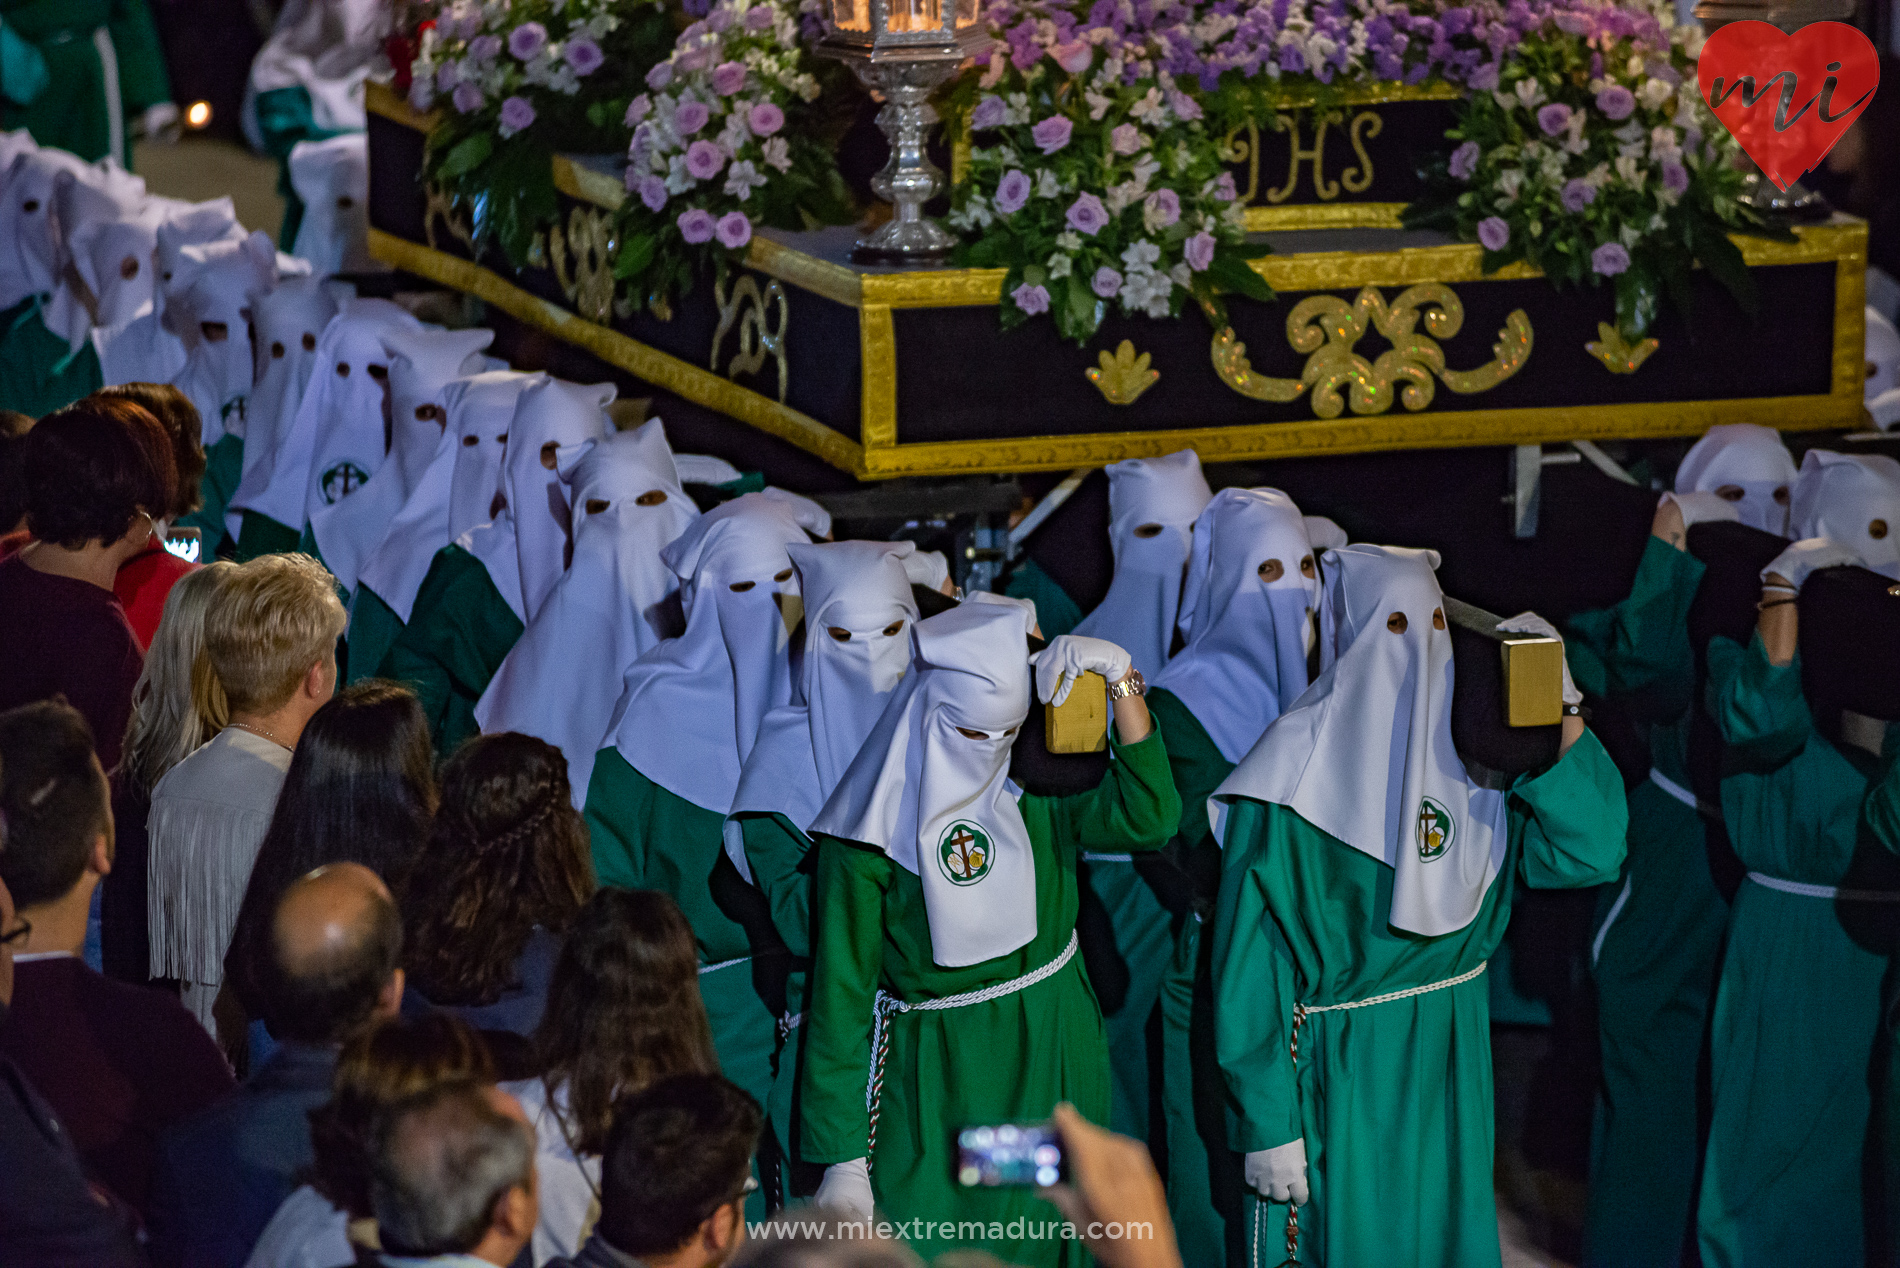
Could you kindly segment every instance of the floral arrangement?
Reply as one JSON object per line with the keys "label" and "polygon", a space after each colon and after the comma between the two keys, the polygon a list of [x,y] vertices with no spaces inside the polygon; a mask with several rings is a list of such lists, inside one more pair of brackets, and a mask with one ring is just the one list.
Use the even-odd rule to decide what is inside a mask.
{"label": "floral arrangement", "polygon": [[624,112],[624,126],[632,128],[625,179],[628,194],[618,221],[620,249],[615,268],[637,305],[665,313],[672,297],[687,293],[708,257],[719,277],[742,256],[758,224],[791,230],[851,220],[851,201],[815,109],[821,83],[808,66],[795,5],[783,0],[720,0],[681,33],[671,54],[645,74],[645,91],[632,98]]}
{"label": "floral arrangement", "polygon": [[548,158],[553,152],[612,152],[623,142],[622,118],[646,71],[670,52],[675,31],[659,0],[440,0],[411,9],[421,19],[408,72],[410,104],[419,110],[442,109],[444,121],[430,134],[424,175],[470,211],[479,246],[494,241],[518,268],[531,258],[536,233],[555,218],[557,205]]}
{"label": "floral arrangement", "polygon": [[1558,285],[1614,285],[1618,334],[1632,340],[1644,335],[1666,291],[1688,311],[1692,263],[1699,262],[1752,314],[1754,287],[1731,231],[1787,238],[1786,226],[1770,223],[1741,201],[1743,175],[1735,167],[1736,143],[1709,115],[1693,84],[1701,36],[1696,28],[1677,26],[1666,0],[1654,8],[1589,5],[1553,9],[1492,78],[1475,82],[1451,137],[1457,148],[1432,160],[1426,172],[1428,195],[1406,211],[1407,226],[1442,228],[1482,245],[1486,272],[1526,259]]}

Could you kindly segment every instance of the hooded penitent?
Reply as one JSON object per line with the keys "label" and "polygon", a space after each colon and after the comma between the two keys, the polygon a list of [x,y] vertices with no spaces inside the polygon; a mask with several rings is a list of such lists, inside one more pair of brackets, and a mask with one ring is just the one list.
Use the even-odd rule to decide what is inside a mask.
{"label": "hooded penitent", "polygon": [[1212,498],[1194,451],[1188,450],[1158,458],[1125,460],[1109,466],[1110,536],[1115,562],[1114,577],[1104,600],[1075,627],[1075,633],[1114,641],[1129,651],[1136,668],[1151,680],[1169,661],[1194,522]]}
{"label": "hooded penitent", "polygon": [[1026,640],[1033,615],[1019,606],[967,603],[915,624],[914,669],[900,684],[810,830],[878,847],[920,880],[935,964],[954,969],[1015,951],[1037,935],[1035,855],[1018,803],[1019,793],[1008,781],[1011,747],[1030,707],[1031,679]]}
{"label": "hooded penitent", "polygon": [[360,132],[366,127],[364,87],[368,73],[382,51],[381,39],[387,24],[387,7],[379,0],[289,0],[279,12],[272,33],[251,64],[240,121],[253,147],[264,150],[266,139],[257,121],[257,95],[299,87],[307,92],[310,120],[321,133]]}
{"label": "hooded penitent", "polygon": [[287,159],[291,184],[304,206],[292,253],[310,262],[316,275],[358,271],[375,267],[367,248],[368,156],[367,135],[356,131],[322,140],[298,142]]}
{"label": "hooded penitent", "polygon": [[1505,795],[1472,783],[1453,745],[1450,724],[1453,681],[1452,649],[1432,552],[1360,544],[1326,552],[1322,560],[1336,634],[1337,658],[1290,710],[1273,723],[1208,802],[1217,837],[1227,804],[1239,796],[1286,806],[1310,824],[1394,869],[1390,925],[1405,932],[1432,937],[1462,928],[1474,918],[1502,865],[1508,844]]}
{"label": "hooded penitent", "polygon": [[338,311],[332,289],[315,278],[298,278],[285,281],[252,303],[259,371],[247,409],[245,448],[241,479],[232,499],[233,520],[245,509],[261,510],[262,499],[275,474],[281,451],[292,434],[295,416],[309,382],[321,336]]}
{"label": "hooded penitent", "polygon": [[657,420],[558,452],[556,467],[574,507],[572,560],[505,659],[476,708],[475,718],[485,732],[516,731],[534,735],[564,751],[576,809],[584,807],[595,755],[602,746],[627,667],[664,640],[679,635],[678,578],[661,555],[698,517],[698,509],[681,489],[661,422]]}
{"label": "hooded penitent", "polygon": [[1195,525],[1181,623],[1188,641],[1154,681],[1180,699],[1229,761],[1239,761],[1271,723],[1306,689],[1314,612],[1318,607],[1318,583],[1305,523],[1293,500],[1275,489],[1227,489],[1214,497]]}
{"label": "hooded penitent", "polygon": [[1865,405],[1876,426],[1886,431],[1900,425],[1900,330],[1874,307],[1866,308],[1866,350],[1867,372],[1864,388]]}
{"label": "hooded penitent", "polygon": [[[99,312],[101,280],[93,258],[97,234],[118,229],[117,259],[112,260],[109,274],[115,282],[134,282],[125,320],[136,314],[142,289],[145,302],[151,298],[150,230],[141,235],[135,222],[144,218],[155,222],[159,207],[148,210],[144,182],[109,165],[84,171],[61,171],[54,181],[54,276],[59,283],[42,316],[47,329],[65,339],[73,353],[86,346],[93,324],[110,324]],[[118,276],[127,257],[134,263],[128,278]]]}
{"label": "hooded penitent", "polygon": [[17,151],[4,173],[0,173],[0,310],[4,310],[33,295],[51,295],[56,286],[57,238],[53,200],[56,179],[63,171],[85,179],[96,179],[97,169],[62,151],[34,148]]}
{"label": "hooded penitent", "polygon": [[451,331],[397,326],[385,328],[380,335],[387,361],[390,451],[362,488],[329,504],[317,506],[310,514],[310,529],[324,560],[343,588],[353,590],[362,567],[383,541],[439,446],[447,415],[438,397],[450,381],[480,371],[486,362],[480,353],[493,341],[493,331],[482,329]]}
{"label": "hooded penitent", "polygon": [[520,392],[544,376],[507,371],[486,371],[450,382],[441,392],[447,426],[429,463],[387,533],[359,574],[359,581],[377,594],[405,624],[410,618],[416,596],[437,553],[473,528],[489,521],[502,505],[498,472]]}
{"label": "hooded penitent", "polygon": [[1783,536],[1788,529],[1789,489],[1796,475],[1793,461],[1776,430],[1753,424],[1715,425],[1692,446],[1677,469],[1674,492],[1717,492],[1733,503],[1742,523]]}
{"label": "hooded penitent", "polygon": [[1830,451],[1810,449],[1805,456],[1793,493],[1792,535],[1798,539],[1824,536],[1855,552],[1867,568],[1900,581],[1900,462],[1884,455],[1845,455]]}
{"label": "hooded penitent", "polygon": [[809,541],[788,498],[753,492],[701,515],[661,556],[681,582],[681,599],[687,623],[685,632],[646,653],[629,668],[607,733],[609,742],[639,774],[694,805],[725,815],[765,714],[791,698],[790,637],[801,615],[799,586],[787,547]]}
{"label": "hooded penitent", "polygon": [[276,277],[275,252],[266,236],[260,232],[226,250],[224,242],[185,248],[181,253],[192,280],[169,301],[165,316],[184,341],[186,364],[173,381],[201,412],[203,442],[208,449],[226,434],[244,435],[245,404],[254,384],[255,365],[252,353],[250,325],[254,301],[274,288]]}
{"label": "hooded penitent", "polygon": [[502,492],[512,513],[524,616],[531,621],[567,567],[571,515],[566,488],[558,470],[558,453],[605,435],[608,425],[606,410],[617,394],[612,383],[584,385],[551,378],[527,388],[520,397],[502,465]]}
{"label": "hooded penitent", "polygon": [[[166,305],[188,285],[195,267],[182,259],[183,247],[230,241],[234,252],[247,236],[236,221],[233,204],[228,197],[197,204],[156,197],[147,199],[130,226],[142,231],[149,226],[154,240],[144,256],[143,279],[131,280],[142,298],[149,293],[150,308],[121,321],[108,321],[102,312],[92,335],[104,383],[173,382],[187,361],[184,341],[166,320]],[[124,269],[124,257],[105,255],[98,266],[107,279],[114,269]]]}

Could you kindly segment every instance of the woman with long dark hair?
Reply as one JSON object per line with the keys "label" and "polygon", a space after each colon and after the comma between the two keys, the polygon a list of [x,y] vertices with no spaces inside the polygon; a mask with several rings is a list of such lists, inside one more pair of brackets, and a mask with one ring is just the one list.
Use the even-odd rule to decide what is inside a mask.
{"label": "woman with long dark hair", "polygon": [[601,1160],[618,1100],[679,1073],[718,1073],[710,1026],[699,993],[697,955],[692,929],[678,905],[667,894],[650,890],[605,889],[593,895],[572,924],[555,969],[545,1011],[533,1039],[540,1077],[504,1085],[522,1104],[536,1128],[540,1215],[533,1242],[534,1261],[576,1254],[598,1196]]}
{"label": "woman with long dark hair", "polygon": [[252,1017],[264,1016],[265,999],[256,969],[277,900],[292,882],[319,866],[348,861],[370,867],[396,890],[428,835],[436,801],[428,724],[412,692],[396,684],[371,679],[342,690],[312,716],[297,745],[268,829],[253,866],[226,961],[226,975]]}
{"label": "woman with long dark hair", "polygon": [[595,888],[586,823],[572,805],[566,762],[558,748],[517,732],[474,737],[453,754],[441,773],[441,803],[426,844],[401,892],[409,987],[420,1002],[451,1010],[479,1028],[531,1036],[539,1024],[563,936]]}

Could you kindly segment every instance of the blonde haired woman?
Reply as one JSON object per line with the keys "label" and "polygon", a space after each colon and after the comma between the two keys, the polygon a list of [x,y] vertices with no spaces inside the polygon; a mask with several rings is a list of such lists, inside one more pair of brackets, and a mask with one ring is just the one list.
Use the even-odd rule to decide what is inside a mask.
{"label": "blonde haired woman", "polygon": [[147,828],[151,791],[161,777],[228,723],[228,710],[223,690],[204,653],[204,622],[211,597],[237,565],[218,561],[179,578],[170,591],[134,690],[121,767],[114,778],[115,864],[102,890],[101,909],[104,972],[124,982],[143,983],[150,979],[146,894],[148,841]]}

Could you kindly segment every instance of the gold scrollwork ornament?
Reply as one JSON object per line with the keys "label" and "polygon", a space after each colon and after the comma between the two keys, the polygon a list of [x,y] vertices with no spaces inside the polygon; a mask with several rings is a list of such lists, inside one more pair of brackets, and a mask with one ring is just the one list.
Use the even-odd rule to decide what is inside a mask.
{"label": "gold scrollwork ornament", "polygon": [[611,214],[591,207],[574,207],[570,214],[564,235],[559,223],[548,230],[548,251],[559,286],[580,315],[600,325],[608,325],[614,316],[631,316],[631,304],[615,301],[614,263],[618,248]]}
{"label": "gold scrollwork ornament", "polygon": [[[1456,336],[1463,323],[1463,306],[1451,289],[1439,282],[1408,287],[1389,306],[1377,288],[1365,286],[1351,304],[1334,295],[1309,296],[1294,307],[1286,322],[1289,345],[1308,356],[1299,379],[1276,378],[1255,373],[1230,325],[1217,330],[1210,353],[1217,375],[1230,387],[1248,398],[1287,404],[1309,390],[1316,417],[1334,419],[1348,407],[1359,416],[1386,413],[1397,400],[1414,413],[1430,406],[1438,382],[1457,393],[1471,394],[1490,390],[1522,368],[1532,351],[1533,337],[1529,318],[1521,309],[1509,313],[1489,363],[1469,371],[1448,370],[1439,340]],[[1372,362],[1354,350],[1370,326],[1393,345]],[[1422,318],[1427,334],[1415,330]]]}
{"label": "gold scrollwork ornament", "polygon": [[[778,372],[778,401],[785,402],[789,383],[789,371],[785,341],[789,327],[789,300],[778,279],[769,279],[762,290],[753,274],[747,273],[736,278],[729,296],[721,280],[715,279],[714,294],[720,317],[713,339],[709,368],[718,373],[721,350],[726,334],[737,325],[737,348],[726,365],[726,377],[736,379],[739,374],[754,374],[763,368],[768,358],[775,359]],[[768,327],[768,309],[776,312],[776,328]]]}
{"label": "gold scrollwork ornament", "polygon": [[474,251],[473,235],[466,216],[459,213],[453,197],[432,181],[424,184],[425,201],[424,226],[425,237],[430,248],[439,250],[437,235],[437,221],[441,222],[450,236],[463,245],[472,255]]}
{"label": "gold scrollwork ornament", "polygon": [[1659,347],[1659,340],[1653,337],[1644,338],[1632,343],[1626,340],[1616,326],[1610,323],[1600,322],[1598,327],[1599,341],[1586,341],[1585,350],[1613,374],[1634,374]]}
{"label": "gold scrollwork ornament", "polygon": [[1124,339],[1112,355],[1106,349],[1099,352],[1099,367],[1086,369],[1085,374],[1110,404],[1123,406],[1131,405],[1160,379],[1160,371],[1150,368],[1151,353],[1137,354],[1132,341]]}

